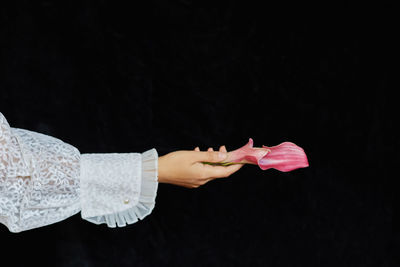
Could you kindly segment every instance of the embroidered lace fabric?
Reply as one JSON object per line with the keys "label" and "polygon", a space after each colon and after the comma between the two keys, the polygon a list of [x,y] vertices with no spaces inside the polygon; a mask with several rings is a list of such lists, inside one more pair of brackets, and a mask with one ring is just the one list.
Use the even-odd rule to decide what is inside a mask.
{"label": "embroidered lace fabric", "polygon": [[19,232],[55,223],[65,219],[81,211],[82,218],[96,224],[106,223],[110,227],[123,226],[134,223],[150,214],[154,208],[158,185],[158,155],[156,149],[151,149],[142,153],[105,153],[81,154],[77,148],[54,137],[23,129],[10,127],[5,117],[0,112],[0,223],[4,224],[12,232]]}

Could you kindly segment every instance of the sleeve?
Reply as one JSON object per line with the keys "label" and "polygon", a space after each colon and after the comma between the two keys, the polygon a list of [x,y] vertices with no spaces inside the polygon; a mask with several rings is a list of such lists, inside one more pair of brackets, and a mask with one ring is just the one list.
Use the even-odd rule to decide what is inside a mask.
{"label": "sleeve", "polygon": [[11,232],[19,232],[52,224],[63,220],[80,212],[82,218],[92,223],[99,224],[105,223],[110,227],[122,227],[134,223],[150,214],[154,208],[158,185],[158,155],[155,147],[142,153],[105,153],[81,154],[77,148],[54,137],[23,129],[10,127],[5,117],[0,112],[0,223],[4,224]]}

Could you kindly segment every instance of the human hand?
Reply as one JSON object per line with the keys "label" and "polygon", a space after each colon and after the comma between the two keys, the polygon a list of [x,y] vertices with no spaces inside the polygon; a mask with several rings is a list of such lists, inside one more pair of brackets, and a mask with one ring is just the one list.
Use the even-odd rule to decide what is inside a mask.
{"label": "human hand", "polygon": [[[236,164],[228,166],[218,166],[201,163],[204,162],[214,162],[212,163],[222,162],[228,159],[230,152],[227,151],[225,146],[221,146],[219,151],[215,151],[211,148],[203,152],[197,146],[194,151],[186,150],[181,150],[172,152],[158,158],[158,181],[161,183],[167,183],[185,187],[188,188],[196,188],[216,178],[225,178],[229,176],[240,169],[245,164]],[[222,158],[217,157],[221,151],[224,154]]]}

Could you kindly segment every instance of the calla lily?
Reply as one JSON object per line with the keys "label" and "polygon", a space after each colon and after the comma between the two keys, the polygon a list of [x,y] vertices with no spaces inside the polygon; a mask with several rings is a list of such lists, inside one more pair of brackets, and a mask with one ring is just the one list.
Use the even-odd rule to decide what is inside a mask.
{"label": "calla lily", "polygon": [[252,138],[249,138],[249,142],[242,147],[228,153],[227,161],[221,162],[213,165],[221,165],[225,166],[233,164],[238,164],[242,163],[247,164],[254,164],[259,166],[263,170],[273,168],[283,172],[291,171],[300,168],[308,167],[309,165],[307,157],[303,149],[295,144],[290,142],[284,142],[276,146],[270,147],[262,145],[262,148],[253,147],[253,142]]}

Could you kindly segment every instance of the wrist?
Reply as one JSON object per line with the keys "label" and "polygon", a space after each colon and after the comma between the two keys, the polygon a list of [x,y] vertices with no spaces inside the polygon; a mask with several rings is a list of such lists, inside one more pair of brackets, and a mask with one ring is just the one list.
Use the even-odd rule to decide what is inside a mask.
{"label": "wrist", "polygon": [[163,170],[164,172],[163,161],[163,156],[159,157],[158,158],[158,181],[159,183],[163,183],[164,181],[164,175]]}

